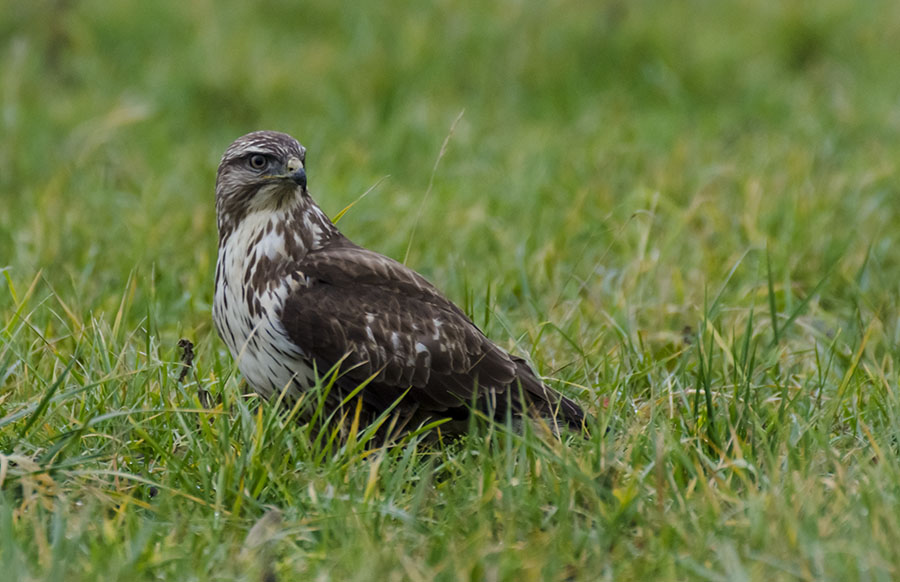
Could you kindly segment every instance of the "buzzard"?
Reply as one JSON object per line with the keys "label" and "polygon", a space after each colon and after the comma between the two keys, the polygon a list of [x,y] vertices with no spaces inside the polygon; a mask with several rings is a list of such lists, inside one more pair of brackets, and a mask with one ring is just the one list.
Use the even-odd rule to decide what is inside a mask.
{"label": "buzzard", "polygon": [[239,138],[226,149],[217,171],[216,204],[219,241],[213,312],[214,323],[249,385],[265,398],[283,393],[290,402],[315,383],[316,375],[339,366],[338,377],[325,405],[335,407],[361,384],[368,381],[355,397],[369,421],[393,406],[409,420],[467,419],[473,405],[487,414],[503,419],[506,413],[541,416],[579,430],[585,415],[576,403],[545,386],[523,359],[509,354],[486,337],[461,310],[423,277],[399,262],[348,241],[312,199],[307,187],[304,146],[286,133],[258,131]]}

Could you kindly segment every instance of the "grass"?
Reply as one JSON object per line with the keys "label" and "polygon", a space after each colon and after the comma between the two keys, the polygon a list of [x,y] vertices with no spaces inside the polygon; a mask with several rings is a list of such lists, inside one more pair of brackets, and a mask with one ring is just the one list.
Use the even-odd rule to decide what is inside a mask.
{"label": "grass", "polygon": [[[0,1],[0,345],[0,564],[10,580],[216,579],[453,580],[892,580],[900,576],[900,466],[898,193],[898,6],[888,1],[761,2],[404,2],[301,5],[273,0],[244,4]],[[464,441],[429,443],[417,436],[391,448],[377,447],[362,429],[343,445],[242,394],[240,378],[211,326],[212,277],[216,248],[212,182],[218,158],[231,139],[261,127],[289,131],[308,147],[310,189],[331,217],[355,201],[339,224],[354,241],[406,261],[446,291],[499,344],[530,359],[549,383],[582,402],[597,420],[590,440],[480,426]],[[179,338],[196,343],[195,368],[181,381]],[[202,389],[219,402],[212,410],[201,406]]]}

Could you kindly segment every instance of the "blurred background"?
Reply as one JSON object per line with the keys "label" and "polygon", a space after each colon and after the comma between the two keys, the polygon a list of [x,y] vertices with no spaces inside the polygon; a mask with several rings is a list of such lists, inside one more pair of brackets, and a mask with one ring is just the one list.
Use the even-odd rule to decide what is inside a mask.
{"label": "blurred background", "polygon": [[[487,580],[890,580],[898,578],[900,382],[900,191],[900,3],[895,0],[711,0],[281,1],[0,0],[0,562],[11,579],[266,579],[274,564],[282,579]],[[308,147],[309,189],[332,218],[357,199],[338,225],[354,241],[406,262],[444,290],[500,345],[528,359],[549,384],[576,398],[598,421],[592,439],[567,444],[500,437],[417,449],[416,443],[373,455],[352,446],[335,453],[306,427],[281,427],[277,408],[245,401],[230,357],[212,329],[210,311],[217,246],[213,188],[219,156],[235,138],[259,128],[287,131]],[[248,549],[275,535],[274,559],[259,545],[259,577],[246,574]],[[195,342],[194,375],[183,373],[177,339]],[[284,523],[260,527],[272,506],[284,510]],[[205,411],[206,389],[221,406]]]}
{"label": "blurred background", "polygon": [[[296,2],[269,0],[251,3],[67,0],[3,1],[0,6],[0,265],[21,295],[39,273],[76,312],[114,310],[131,284],[135,306],[148,299],[162,325],[207,328],[216,248],[213,190],[217,160],[229,142],[248,131],[271,128],[291,133],[308,147],[310,190],[331,216],[372,188],[340,223],[353,240],[402,260],[425,273],[459,301],[492,285],[497,298],[474,298],[554,318],[553,309],[606,310],[619,322],[676,330],[692,320],[710,283],[718,286],[743,255],[768,247],[779,280],[815,281],[838,255],[847,278],[874,260],[887,278],[896,273],[897,190],[900,5],[889,1],[730,2],[572,1]],[[0,307],[13,303],[0,293]],[[759,279],[754,266],[744,276]]]}

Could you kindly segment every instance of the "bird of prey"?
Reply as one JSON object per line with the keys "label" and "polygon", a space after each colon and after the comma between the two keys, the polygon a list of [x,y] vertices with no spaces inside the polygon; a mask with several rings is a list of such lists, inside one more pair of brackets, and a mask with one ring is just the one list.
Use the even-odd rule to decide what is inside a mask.
{"label": "bird of prey", "polygon": [[511,355],[495,344],[454,304],[422,276],[397,261],[357,245],[345,237],[317,205],[308,191],[304,146],[287,134],[260,130],[239,138],[226,149],[217,171],[216,204],[219,241],[213,312],[215,326],[249,385],[266,399],[283,393],[290,402],[314,384],[317,376],[339,366],[338,375],[326,406],[335,406],[362,383],[369,382],[356,394],[362,411],[372,420],[390,407],[418,421],[446,419],[464,421],[474,407],[502,421],[506,414],[536,416],[576,429],[583,428],[584,413],[576,403],[547,387],[520,357]]}

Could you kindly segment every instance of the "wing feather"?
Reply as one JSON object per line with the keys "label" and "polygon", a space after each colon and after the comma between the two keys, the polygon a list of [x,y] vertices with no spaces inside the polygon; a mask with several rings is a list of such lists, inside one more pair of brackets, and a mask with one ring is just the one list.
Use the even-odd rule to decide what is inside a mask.
{"label": "wing feather", "polygon": [[524,390],[543,403],[539,408],[546,409],[547,394],[555,395],[579,411],[578,407],[544,386],[521,360],[511,356],[488,339],[466,316],[463,312],[420,275],[394,260],[342,239],[310,253],[297,265],[307,284],[295,288],[285,301],[281,319],[290,339],[326,369],[343,358],[342,373],[356,383],[375,376],[363,394],[373,405],[386,406],[409,388],[408,396],[421,408],[437,412],[462,408],[473,399],[474,390],[479,389],[475,401],[491,400],[502,405],[505,398],[497,397],[519,379]]}

